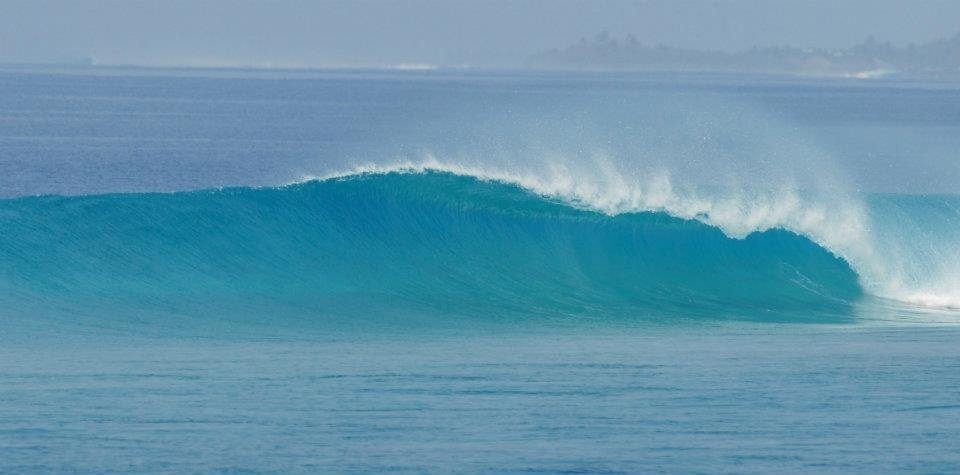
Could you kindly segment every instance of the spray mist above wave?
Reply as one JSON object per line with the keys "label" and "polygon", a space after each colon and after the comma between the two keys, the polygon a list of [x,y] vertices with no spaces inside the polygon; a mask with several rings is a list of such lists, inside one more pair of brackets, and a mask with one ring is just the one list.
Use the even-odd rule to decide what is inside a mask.
{"label": "spray mist above wave", "polygon": [[[508,110],[489,108],[471,115],[466,123],[461,116],[442,115],[422,128],[433,132],[427,136],[395,138],[403,147],[382,149],[338,170],[328,170],[303,177],[335,178],[365,173],[440,171],[518,185],[533,193],[611,215],[648,211],[663,212],[678,218],[693,219],[718,228],[733,239],[772,229],[783,229],[805,236],[849,263],[859,275],[864,289],[875,295],[921,305],[960,308],[960,292],[957,285],[960,266],[954,248],[960,241],[960,222],[956,210],[933,211],[934,216],[914,216],[899,203],[875,203],[857,190],[856,179],[839,168],[834,158],[811,139],[800,136],[785,117],[775,116],[749,103],[736,103],[709,96],[670,95],[661,93],[610,102],[601,97],[579,102],[522,104]],[[916,226],[900,226],[902,222],[916,222]]]}

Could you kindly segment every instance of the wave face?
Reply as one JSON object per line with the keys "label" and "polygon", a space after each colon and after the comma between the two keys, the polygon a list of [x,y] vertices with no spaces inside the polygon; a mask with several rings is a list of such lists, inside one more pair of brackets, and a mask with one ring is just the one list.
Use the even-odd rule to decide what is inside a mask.
{"label": "wave face", "polygon": [[272,323],[278,320],[351,325],[367,322],[409,324],[418,320],[462,322],[556,319],[563,321],[601,320],[714,319],[833,321],[852,319],[852,307],[864,295],[855,272],[841,259],[805,237],[785,230],[771,230],[734,240],[715,227],[659,212],[604,214],[543,197],[515,185],[440,172],[365,174],[267,189],[244,188],[164,194],[122,194],[69,197],[31,197],[0,202],[2,267],[0,306],[9,317],[43,315],[65,318],[98,318],[108,313],[127,318],[212,318]]}

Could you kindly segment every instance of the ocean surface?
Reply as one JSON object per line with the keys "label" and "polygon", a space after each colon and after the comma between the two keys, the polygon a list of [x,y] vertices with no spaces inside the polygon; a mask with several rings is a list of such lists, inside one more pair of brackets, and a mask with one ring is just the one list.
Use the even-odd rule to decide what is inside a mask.
{"label": "ocean surface", "polygon": [[7,67],[0,70],[0,472],[368,472],[960,472],[960,132],[960,85],[956,83],[676,74],[597,74],[442,71],[278,71]]}

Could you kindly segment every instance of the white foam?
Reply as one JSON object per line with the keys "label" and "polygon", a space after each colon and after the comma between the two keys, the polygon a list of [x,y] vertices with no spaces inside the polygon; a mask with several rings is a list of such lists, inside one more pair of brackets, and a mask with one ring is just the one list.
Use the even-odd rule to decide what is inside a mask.
{"label": "white foam", "polygon": [[386,69],[391,69],[401,71],[433,71],[439,68],[435,65],[427,63],[406,62],[390,66]]}

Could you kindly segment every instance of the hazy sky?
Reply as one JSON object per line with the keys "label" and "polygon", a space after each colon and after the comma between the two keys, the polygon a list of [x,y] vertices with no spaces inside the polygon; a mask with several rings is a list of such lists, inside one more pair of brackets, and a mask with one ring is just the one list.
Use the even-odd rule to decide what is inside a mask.
{"label": "hazy sky", "polygon": [[623,1],[545,0],[346,1],[222,0],[23,0],[0,0],[0,62],[58,62],[94,58],[98,63],[160,65],[241,65],[285,67],[380,66],[413,63],[510,67],[520,65],[531,52],[564,46],[605,29],[616,35],[632,33],[643,42],[693,48],[733,50],[758,45],[845,47],[859,42],[870,35],[899,44],[951,36],[960,30],[960,1],[952,0],[645,0]]}

